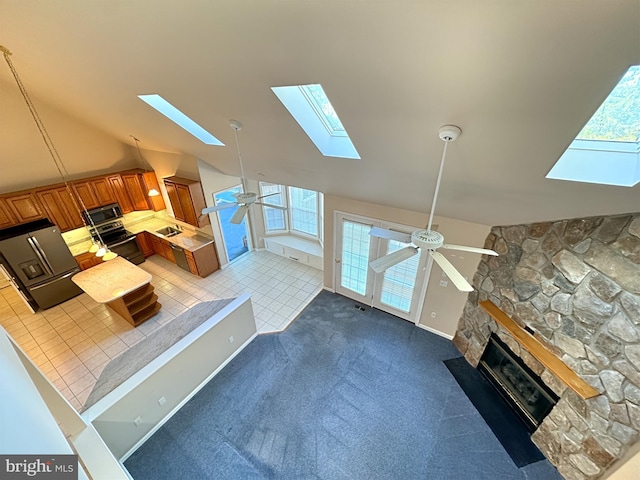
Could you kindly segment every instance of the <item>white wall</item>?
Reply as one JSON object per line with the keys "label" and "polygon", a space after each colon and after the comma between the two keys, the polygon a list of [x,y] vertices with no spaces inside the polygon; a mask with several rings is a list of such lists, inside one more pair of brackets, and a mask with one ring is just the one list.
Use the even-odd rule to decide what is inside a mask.
{"label": "white wall", "polygon": [[[201,325],[132,377],[81,415],[93,425],[115,456],[121,459],[160,425],[208,380],[210,376],[256,334],[256,326],[249,296],[244,294]],[[138,416],[142,419],[139,425],[134,425],[134,421]],[[167,402],[160,406],[158,401],[163,396]],[[232,344],[228,339],[231,335],[234,340]]]}
{"label": "white wall", "polygon": [[[332,195],[325,195],[324,224],[325,231],[324,260],[324,286],[334,291],[334,260],[336,256],[334,250],[334,211],[340,211],[418,228],[425,228],[428,221],[428,214],[359,201]],[[455,332],[467,295],[459,291],[449,282],[446,288],[440,286],[441,272],[438,266],[434,266],[429,282],[423,309],[420,315],[420,325],[451,338]],[[438,231],[444,235],[446,243],[476,246],[482,247],[490,230],[489,226],[465,222],[435,215],[434,222],[438,227]],[[480,261],[480,256],[472,254],[460,254],[452,251],[438,250],[466,276],[471,279]],[[435,312],[436,318],[431,318],[431,312]]]}
{"label": "white wall", "polygon": [[[60,176],[24,100],[21,96],[16,84],[0,81],[0,157],[2,165],[2,174],[0,178],[0,194],[23,189],[60,182]],[[79,119],[61,111],[33,97],[34,104],[71,178],[75,178],[138,167],[135,154],[131,146]]]}

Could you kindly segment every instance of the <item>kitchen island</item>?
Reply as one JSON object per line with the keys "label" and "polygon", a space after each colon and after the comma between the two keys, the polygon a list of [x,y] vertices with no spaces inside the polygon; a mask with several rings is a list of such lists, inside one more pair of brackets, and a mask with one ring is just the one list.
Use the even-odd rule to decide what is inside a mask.
{"label": "kitchen island", "polygon": [[154,292],[154,288],[150,283],[152,276],[145,271],[121,257],[117,257],[73,276],[72,281],[97,302],[105,304],[136,327],[160,311],[161,306],[157,301],[158,297]]}

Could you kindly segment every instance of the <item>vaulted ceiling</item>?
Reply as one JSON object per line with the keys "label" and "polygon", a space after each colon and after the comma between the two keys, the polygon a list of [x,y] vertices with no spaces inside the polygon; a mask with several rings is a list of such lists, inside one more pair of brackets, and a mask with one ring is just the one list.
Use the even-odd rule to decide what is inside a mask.
{"label": "vaulted ceiling", "polygon": [[[509,224],[640,210],[640,186],[625,188],[546,180],[545,175],[629,66],[640,63],[640,0],[468,0],[416,1],[176,0],[0,0],[0,43],[14,52],[13,60],[32,94],[130,144],[130,133],[140,138],[145,149],[190,154],[229,174],[239,175],[233,133],[227,121],[234,117],[246,126],[239,134],[246,175],[251,178],[301,186],[331,194],[417,211],[428,211],[443,146],[437,135],[440,125],[452,123],[462,127],[462,136],[449,146],[437,214],[489,225]],[[271,86],[321,82],[360,154],[361,161],[323,157],[272,93]],[[223,141],[227,147],[206,146],[144,104],[137,94],[159,93]],[[7,68],[1,68],[0,81],[13,82]]]}

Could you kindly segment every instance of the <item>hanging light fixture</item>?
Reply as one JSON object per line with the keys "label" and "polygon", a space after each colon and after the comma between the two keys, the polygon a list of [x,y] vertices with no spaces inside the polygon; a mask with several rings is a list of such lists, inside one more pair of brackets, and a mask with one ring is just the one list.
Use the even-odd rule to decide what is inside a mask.
{"label": "hanging light fixture", "polygon": [[[148,171],[146,167],[147,163],[143,158],[139,147],[139,139],[132,135],[129,136],[134,140],[137,150],[140,161],[142,164],[146,174]],[[160,192],[156,189],[152,188],[148,190],[147,195],[150,197],[159,196]]]}
{"label": "hanging light fixture", "polygon": [[[10,58],[11,52],[5,47],[0,44],[0,50],[3,54],[6,61],[17,84],[19,90],[26,103],[40,133],[49,153],[71,199],[78,211],[82,210],[91,224],[98,238],[98,242],[92,237],[92,244],[89,250],[92,253],[106,261],[117,257],[116,253],[110,251],[96,229],[84,203],[81,197],[72,189],[67,180],[68,172],[51,139],[45,126],[23,84]],[[85,216],[81,215],[82,222],[87,229],[90,229],[85,220]]]}

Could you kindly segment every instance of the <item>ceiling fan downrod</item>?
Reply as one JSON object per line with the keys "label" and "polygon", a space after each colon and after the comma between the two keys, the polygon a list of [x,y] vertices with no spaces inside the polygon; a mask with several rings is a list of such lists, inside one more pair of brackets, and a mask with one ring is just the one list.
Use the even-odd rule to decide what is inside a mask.
{"label": "ceiling fan downrod", "polygon": [[439,130],[439,138],[445,142],[444,146],[435,188],[430,215],[426,229],[427,231],[431,230],[435,209],[437,199],[441,181],[446,154],[448,143],[457,139],[462,132],[459,126],[452,125],[444,125]]}

